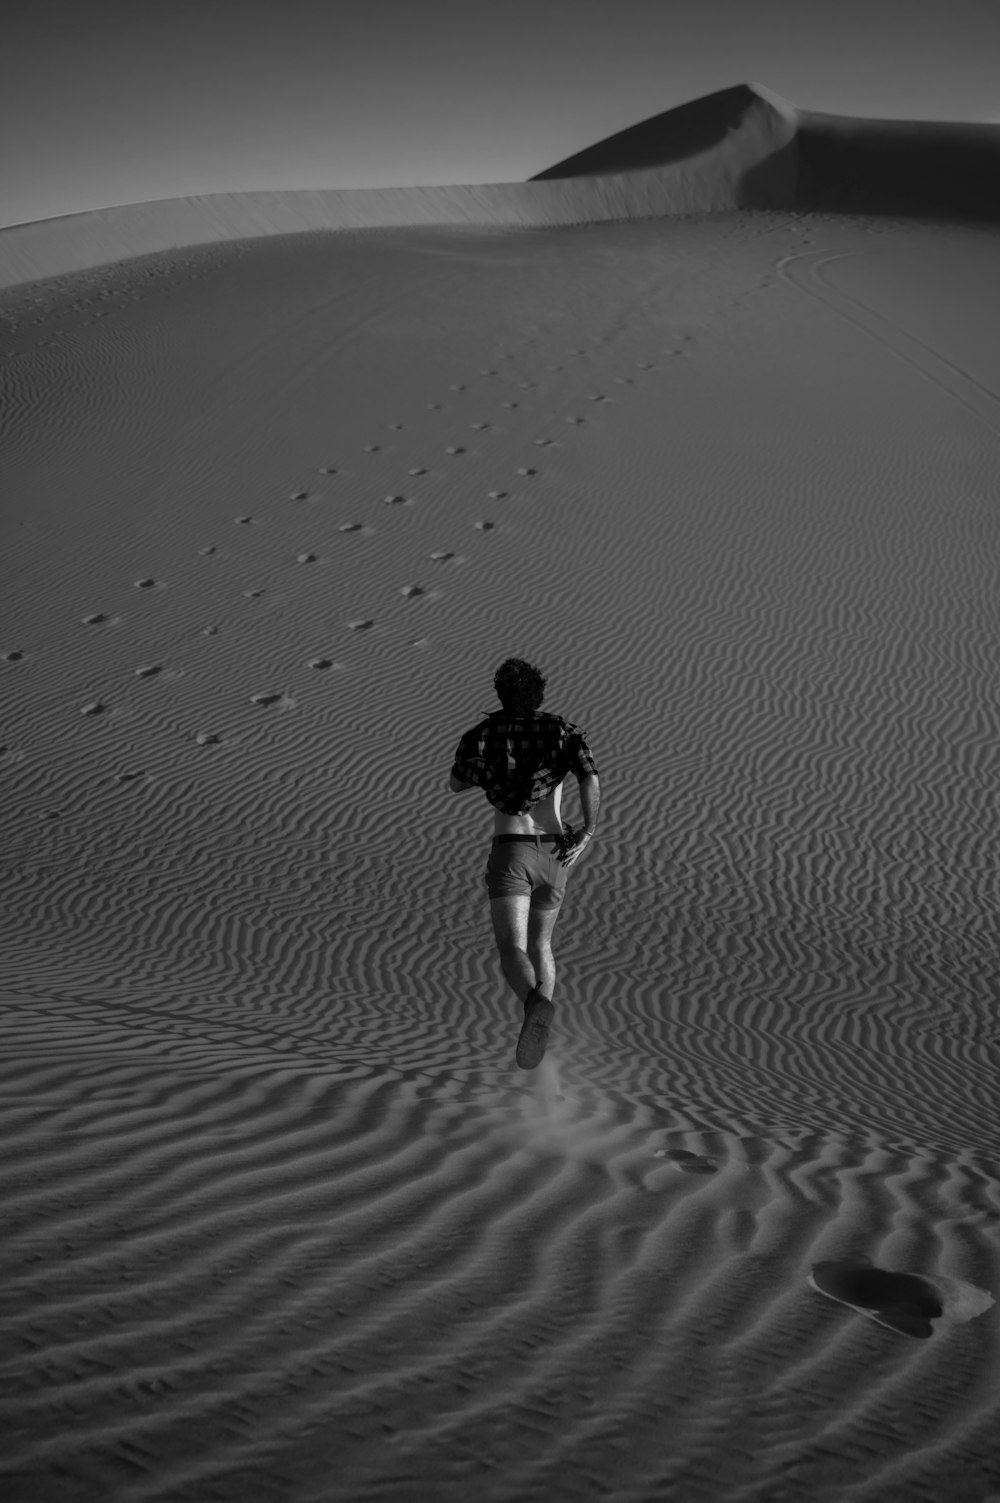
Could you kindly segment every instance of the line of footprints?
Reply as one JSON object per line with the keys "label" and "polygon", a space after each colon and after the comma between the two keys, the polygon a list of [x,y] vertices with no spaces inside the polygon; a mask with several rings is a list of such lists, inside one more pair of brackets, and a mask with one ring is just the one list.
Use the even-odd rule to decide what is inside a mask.
{"label": "line of footprints", "polygon": [[[251,702],[263,707],[289,706],[294,702],[283,691],[254,694]],[[89,627],[109,627],[119,624],[121,616],[95,611],[81,619]],[[103,716],[111,707],[103,701],[96,700],[83,705],[80,714],[90,717]],[[166,583],[153,577],[142,577],[134,581],[136,589],[147,591],[166,589]],[[162,664],[145,664],[135,670],[136,678],[153,679],[164,671]],[[333,660],[323,655],[308,659],[308,666],[318,671],[335,667]],[[223,738],[212,732],[199,732],[193,738],[198,745],[217,745]],[[415,598],[428,593],[421,584],[406,584],[400,591],[405,598]],[[22,650],[12,650],[0,654],[0,660],[13,665],[23,661],[26,655]],[[376,625],[372,618],[347,621],[347,628],[352,631],[364,631]],[[531,479],[540,473],[535,466],[524,464],[515,470],[519,479]],[[385,496],[385,504],[395,506],[411,504],[411,498],[402,493]],[[435,564],[455,559],[455,552],[441,549],[428,555]],[[346,534],[365,531],[365,525],[358,521],[340,524],[339,531]],[[598,404],[610,404],[614,399],[600,391],[587,394],[586,400]],[[298,565],[308,565],[320,561],[316,552],[304,551],[297,556]],[[451,444],[443,451],[450,457],[459,457],[467,451],[461,444]],[[289,495],[292,502],[309,502],[312,498],[308,491],[298,490]],[[476,521],[475,528],[484,533],[494,530],[497,524],[489,519]],[[540,448],[559,447],[555,438],[543,437],[533,441]],[[495,489],[488,492],[489,500],[502,501],[510,496],[507,490]],[[585,417],[569,414],[563,421],[570,426],[584,425]],[[472,430],[481,434],[493,426],[485,420],[470,424]],[[636,369],[647,372],[658,369],[654,361],[638,361]],[[675,344],[664,348],[664,354],[672,358],[685,352]],[[419,477],[428,473],[426,465],[409,468],[409,477]],[[248,514],[234,518],[236,525],[252,525],[256,519]],[[119,773],[118,781],[124,782],[141,778],[143,773]],[[521,404],[515,400],[503,400],[500,405],[507,410],[517,410]],[[244,590],[245,598],[256,598],[265,593],[262,588]],[[364,446],[364,452],[372,454],[380,452],[382,445],[371,443]],[[337,475],[337,467],[327,465],[319,468],[322,475]],[[494,378],[500,373],[495,369],[488,368],[479,372],[483,378]],[[632,385],[632,376],[615,377],[615,385]],[[455,394],[470,390],[467,384],[457,383],[450,388]],[[201,555],[210,556],[218,551],[214,544],[200,549]],[[530,391],[536,384],[527,380],[516,383],[521,390]],[[217,635],[219,626],[211,625],[205,628],[205,635]],[[443,402],[429,402],[428,410],[443,410]],[[682,345],[691,340],[691,335],[680,335],[677,342]],[[564,367],[554,363],[546,369],[558,373]],[[403,423],[391,423],[390,430],[402,430]],[[573,348],[569,355],[584,355],[585,351]],[[0,746],[0,757],[9,750]]]}

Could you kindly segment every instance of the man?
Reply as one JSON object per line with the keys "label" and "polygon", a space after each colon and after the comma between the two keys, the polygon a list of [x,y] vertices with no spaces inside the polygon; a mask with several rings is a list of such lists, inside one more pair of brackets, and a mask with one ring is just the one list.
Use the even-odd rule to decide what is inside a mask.
{"label": "man", "polygon": [[[600,797],[597,769],[582,730],[558,716],[540,711],[546,682],[539,670],[520,658],[508,658],[498,668],[493,682],[503,709],[490,714],[461,737],[449,781],[453,793],[480,787],[494,809],[494,834],[485,875],[494,930],[503,975],[524,1006],[524,1021],[515,1053],[520,1068],[534,1069],[543,1057],[548,1040],[556,973],[551,941],[570,869],[587,849],[595,833]],[[560,811],[563,781],[571,771],[578,779],[585,826],[579,832],[563,822]]]}

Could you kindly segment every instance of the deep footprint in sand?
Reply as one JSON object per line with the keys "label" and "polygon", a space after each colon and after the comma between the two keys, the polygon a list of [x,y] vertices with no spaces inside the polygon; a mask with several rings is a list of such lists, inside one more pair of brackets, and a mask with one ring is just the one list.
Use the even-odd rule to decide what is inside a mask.
{"label": "deep footprint in sand", "polygon": [[845,1305],[888,1329],[924,1340],[934,1334],[931,1321],[944,1313],[944,1305],[940,1294],[931,1281],[914,1274],[892,1272],[874,1267],[866,1259],[826,1261],[814,1264],[808,1281],[816,1291],[835,1301]]}
{"label": "deep footprint in sand", "polygon": [[251,696],[251,702],[265,708],[272,708],[279,705],[285,708],[291,708],[295,702],[291,697],[282,692],[268,692],[266,693],[259,693]]}
{"label": "deep footprint in sand", "polygon": [[148,679],[159,675],[162,671],[162,665],[158,664],[152,664],[148,665],[142,665],[134,670],[136,676],[144,679]]}
{"label": "deep footprint in sand", "polygon": [[703,1175],[713,1174],[717,1172],[718,1167],[709,1157],[697,1155],[687,1150],[656,1150],[653,1156],[668,1159],[684,1172]]}
{"label": "deep footprint in sand", "polygon": [[10,663],[16,663],[22,661],[25,656],[24,652],[18,650],[14,650],[3,653],[3,660]]}
{"label": "deep footprint in sand", "polygon": [[347,623],[349,629],[353,631],[366,630],[374,627],[375,622],[371,619],[356,619]]}
{"label": "deep footprint in sand", "polygon": [[82,618],[82,623],[92,626],[117,624],[121,618],[117,616],[106,613],[98,612]]}

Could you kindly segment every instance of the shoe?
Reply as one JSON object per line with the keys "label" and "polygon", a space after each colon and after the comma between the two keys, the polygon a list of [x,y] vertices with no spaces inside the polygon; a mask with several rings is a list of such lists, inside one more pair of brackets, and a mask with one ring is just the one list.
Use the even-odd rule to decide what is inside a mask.
{"label": "shoe", "polygon": [[554,1004],[536,989],[532,989],[525,1003],[525,1016],[517,1045],[515,1059],[518,1067],[527,1070],[535,1069],[543,1058],[549,1039],[549,1028],[554,1012]]}

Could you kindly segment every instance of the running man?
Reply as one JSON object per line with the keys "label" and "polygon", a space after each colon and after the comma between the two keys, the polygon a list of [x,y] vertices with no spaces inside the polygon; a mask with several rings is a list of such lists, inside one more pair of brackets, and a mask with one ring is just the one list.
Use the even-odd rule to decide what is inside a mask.
{"label": "running man", "polygon": [[[496,942],[504,977],[524,1006],[524,1021],[516,1049],[516,1063],[523,1069],[536,1068],[544,1054],[551,1024],[556,973],[551,941],[571,866],[584,854],[595,833],[600,797],[597,769],[581,728],[556,715],[540,711],[546,682],[539,670],[520,658],[508,658],[498,668],[493,683],[503,708],[490,714],[461,737],[448,785],[454,793],[480,787],[494,809],[494,834],[485,875]],[[571,771],[578,780],[585,824],[578,832],[561,820],[562,783]]]}

